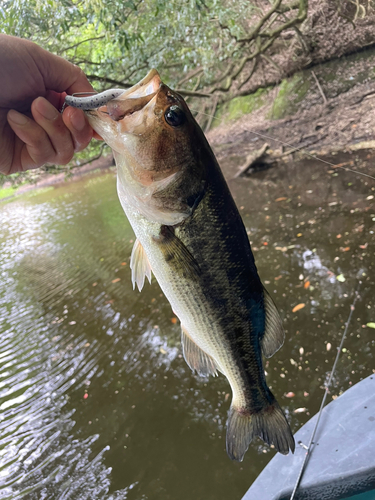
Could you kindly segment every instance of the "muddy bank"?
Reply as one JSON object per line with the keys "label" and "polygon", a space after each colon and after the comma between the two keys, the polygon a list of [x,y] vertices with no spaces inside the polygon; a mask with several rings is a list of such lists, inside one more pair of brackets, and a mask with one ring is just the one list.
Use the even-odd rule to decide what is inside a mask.
{"label": "muddy bank", "polygon": [[[104,172],[114,166],[113,156],[110,154],[95,160],[80,167],[75,167],[70,169],[68,174],[64,171],[57,173],[51,173],[43,171],[43,169],[37,169],[31,173],[33,173],[33,180],[29,180],[29,183],[26,183],[17,187],[12,188],[13,185],[11,181],[5,182],[3,186],[0,186],[0,201],[3,201],[36,189],[42,189],[51,186],[61,184],[68,180],[72,181],[80,179],[83,176],[87,174],[101,171]],[[2,191],[6,194],[1,197]]]}
{"label": "muddy bank", "polygon": [[221,163],[225,167],[228,157],[237,157],[234,162],[238,168],[245,168],[247,159],[253,159],[267,147],[267,151],[255,165],[255,170],[268,167],[279,163],[316,155],[329,163],[351,168],[360,163],[364,172],[374,175],[373,161],[375,142],[375,50],[371,49],[333,62],[326,63],[298,73],[273,88],[259,90],[253,95],[234,99],[219,108],[216,113],[214,123],[218,124],[207,135]]}

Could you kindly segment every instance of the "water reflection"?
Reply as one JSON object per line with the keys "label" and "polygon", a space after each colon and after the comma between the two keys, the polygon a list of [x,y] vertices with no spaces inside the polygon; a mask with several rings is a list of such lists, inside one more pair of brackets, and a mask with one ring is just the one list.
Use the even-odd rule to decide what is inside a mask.
{"label": "water reflection", "polygon": [[[130,279],[129,259],[134,237],[117,200],[113,174],[83,179],[41,194],[0,205],[0,343],[0,499],[143,499],[240,498],[274,452],[258,440],[252,445],[243,464],[231,463],[225,453],[225,423],[230,400],[229,387],[223,376],[210,380],[193,376],[181,356],[179,325],[157,284],[147,285],[141,294],[133,292]],[[302,175],[299,165],[258,174],[251,179],[230,183],[251,239],[260,274],[279,306],[287,332],[286,345],[266,365],[268,380],[295,430],[319,409],[323,383],[331,367],[360,270],[363,287],[346,347],[336,375],[332,397],[372,371],[374,335],[365,323],[374,320],[374,286],[372,276],[374,261],[373,233],[375,224],[364,200],[370,189],[365,183],[355,182],[356,196],[348,195],[344,175],[332,179],[331,188],[327,190],[327,174],[313,168]],[[333,191],[341,203],[329,207]],[[303,302],[304,308],[292,313],[293,306]]]}

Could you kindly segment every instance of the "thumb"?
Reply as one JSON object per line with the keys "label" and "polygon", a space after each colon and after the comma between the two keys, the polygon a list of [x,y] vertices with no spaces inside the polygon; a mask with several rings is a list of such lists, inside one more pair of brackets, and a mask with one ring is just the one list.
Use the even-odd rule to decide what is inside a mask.
{"label": "thumb", "polygon": [[50,53],[38,46],[36,46],[35,53],[31,54],[44,80],[44,83],[47,90],[52,90],[56,92],[67,92],[69,95],[77,92],[89,92],[94,90],[83,72],[80,68],[61,57]]}

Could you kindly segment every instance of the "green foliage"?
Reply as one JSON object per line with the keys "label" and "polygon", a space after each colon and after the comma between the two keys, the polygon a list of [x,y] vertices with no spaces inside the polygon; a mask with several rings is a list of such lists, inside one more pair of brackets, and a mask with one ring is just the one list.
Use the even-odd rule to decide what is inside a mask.
{"label": "green foliage", "polygon": [[266,98],[269,90],[260,88],[254,93],[246,96],[242,96],[234,98],[220,106],[215,116],[216,120],[212,125],[217,126],[225,120],[236,120],[245,114],[249,114],[258,109],[267,103],[267,99]]}
{"label": "green foliage", "polygon": [[[246,0],[3,0],[0,4],[0,32],[30,39],[51,52],[59,55],[80,66],[98,91],[113,87],[126,87],[137,82],[152,68],[158,68],[164,82],[175,88],[182,88],[192,91],[203,89],[206,94],[213,92],[230,95],[237,79],[240,84],[243,70],[250,72],[248,64],[257,63],[259,54],[268,49],[285,26],[290,29],[290,22],[298,24],[303,20],[306,13],[307,0],[265,0],[254,2]],[[96,155],[91,146],[85,155]],[[287,6],[287,10],[274,10],[280,7]]]}
{"label": "green foliage", "polygon": [[[208,85],[224,68],[228,57],[238,58],[241,54],[235,48],[235,41],[232,36],[246,36],[249,27],[246,21],[254,14],[255,8],[251,2],[230,0],[224,2],[217,0],[149,0],[145,1],[107,0],[6,0],[0,8],[0,32],[32,39],[47,49],[64,57],[81,66],[86,73],[97,79],[97,90],[110,87],[105,82],[105,77],[124,83],[133,83],[143,76],[149,68],[156,67],[161,71],[163,78],[176,86],[182,76],[199,65],[204,68],[206,81]],[[220,28],[219,23],[229,27],[224,29]]]}
{"label": "green foliage", "polygon": [[13,186],[9,186],[11,187],[5,187],[7,188],[0,187],[0,200],[8,198],[14,196],[17,190],[17,187]]}
{"label": "green foliage", "polygon": [[289,79],[285,79],[281,82],[278,94],[273,103],[269,118],[274,119],[279,119],[295,113],[298,109],[298,104],[303,100],[309,89],[311,84],[307,75],[303,72],[299,72]]}

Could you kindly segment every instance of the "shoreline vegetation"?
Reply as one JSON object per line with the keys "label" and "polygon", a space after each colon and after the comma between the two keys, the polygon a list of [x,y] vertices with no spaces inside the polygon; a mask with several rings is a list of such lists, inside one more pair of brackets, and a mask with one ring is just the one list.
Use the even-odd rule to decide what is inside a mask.
{"label": "shoreline vegetation", "polygon": [[[151,67],[156,66],[166,83],[182,92],[220,160],[235,152],[239,159],[236,172],[224,172],[228,176],[248,175],[261,169],[273,167],[279,163],[317,156],[332,164],[360,170],[362,159],[374,156],[375,136],[375,5],[368,1],[288,0],[259,0],[244,4],[240,3],[218,13],[211,4],[197,1],[194,22],[185,19],[185,11],[180,13],[180,25],[165,26],[159,17],[163,14],[161,1],[154,0],[146,5],[141,2],[129,8],[118,31],[101,21],[98,37],[89,36],[92,29],[89,20],[85,29],[77,30],[75,17],[69,18],[59,34],[49,11],[43,13],[44,24],[31,17],[4,25],[5,32],[20,36],[22,24],[28,22],[21,36],[28,36],[46,48],[80,65],[99,90],[121,85],[125,88],[134,83]],[[58,167],[53,166],[0,178],[0,201],[34,188],[43,187],[99,169],[106,169],[113,161],[108,149],[96,141],[68,166]],[[135,33],[125,43],[117,39],[122,28],[128,30],[133,15],[150,14],[152,8],[156,8],[153,23],[155,31],[147,37],[143,32]],[[148,44],[159,36],[164,28],[165,44],[175,44],[175,52],[168,52],[163,45],[156,56]],[[271,38],[273,42],[256,54],[255,45]],[[189,51],[181,46],[182,26]],[[11,8],[28,9],[28,4],[22,2]],[[204,45],[202,34],[211,42],[210,47]],[[90,13],[102,19],[104,11]],[[129,73],[125,71],[129,63],[135,70]],[[80,12],[81,20],[85,15],[89,13]],[[225,41],[231,49],[224,49]],[[134,58],[142,52],[142,59]],[[118,43],[117,51],[111,52]],[[216,26],[216,33],[210,28]]]}

